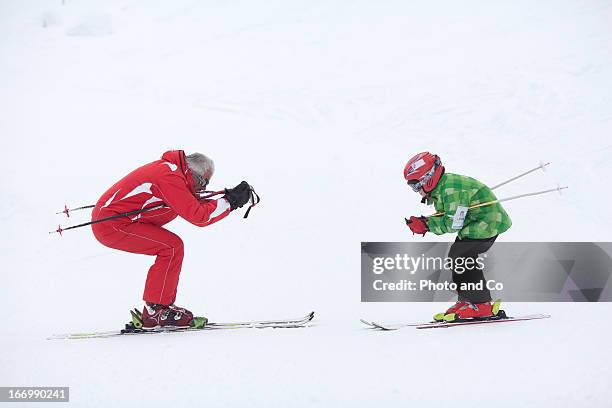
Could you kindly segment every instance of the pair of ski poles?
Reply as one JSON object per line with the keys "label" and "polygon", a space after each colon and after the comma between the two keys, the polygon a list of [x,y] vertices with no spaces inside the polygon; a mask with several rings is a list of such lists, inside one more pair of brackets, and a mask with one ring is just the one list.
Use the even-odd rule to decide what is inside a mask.
{"label": "pair of ski poles", "polygon": [[[558,186],[557,188],[549,189],[535,192],[527,193],[486,202],[472,205],[467,208],[468,210],[494,204],[526,197],[540,195],[556,191],[560,193],[563,190],[569,188],[566,186]],[[490,188],[493,190],[525,176],[535,171],[540,170],[545,171],[546,166],[550,165],[550,162],[545,163],[541,162],[538,166],[532,169],[526,171]],[[427,216],[427,218],[441,216],[446,213],[442,211]]]}
{"label": "pair of ski poles", "polygon": [[[48,233],[51,234],[57,233],[61,236],[64,231],[78,228],[102,222],[108,221],[113,219],[127,217],[162,208],[168,208],[167,204],[161,204],[156,206],[146,208],[122,213],[84,223],[64,228],[62,228],[59,224],[57,229]],[[81,210],[94,208],[96,205],[90,205],[82,206],[70,209],[65,205],[63,210],[56,213],[57,214],[64,214],[69,218],[71,212]],[[225,193],[225,189],[220,191],[204,191],[199,193],[199,200],[208,199]],[[251,203],[243,218],[247,218],[250,211],[255,205],[259,203],[260,198],[251,186]]]}

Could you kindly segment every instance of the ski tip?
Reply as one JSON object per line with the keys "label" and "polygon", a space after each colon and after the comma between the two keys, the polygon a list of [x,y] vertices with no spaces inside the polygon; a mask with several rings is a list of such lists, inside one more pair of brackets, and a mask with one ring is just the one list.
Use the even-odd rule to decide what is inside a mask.
{"label": "ski tip", "polygon": [[384,326],[375,322],[370,323],[376,328],[386,331],[390,331],[397,330],[396,328],[392,328],[387,326]]}

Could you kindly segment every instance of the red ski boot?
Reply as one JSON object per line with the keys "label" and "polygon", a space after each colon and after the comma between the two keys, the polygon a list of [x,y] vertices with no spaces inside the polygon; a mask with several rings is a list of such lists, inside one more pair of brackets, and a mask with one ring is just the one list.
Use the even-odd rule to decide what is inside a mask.
{"label": "red ski boot", "polygon": [[446,314],[443,320],[447,322],[451,322],[461,320],[484,320],[492,318],[498,314],[501,302],[500,300],[496,300],[493,304],[489,302],[475,303],[466,302],[463,306],[457,309],[454,313]]}
{"label": "red ski boot", "polygon": [[167,306],[158,304],[147,303],[143,309],[142,318],[142,329],[149,330],[164,327],[189,327],[193,320],[193,314],[189,311],[183,308],[178,307],[173,304]]}
{"label": "red ski boot", "polygon": [[184,314],[190,317],[191,318],[193,318],[193,313],[190,311],[186,309],[175,305],[176,304],[172,304],[167,307],[175,312]]}
{"label": "red ski boot", "polygon": [[442,312],[435,314],[433,318],[435,322],[436,321],[443,321],[446,315],[450,314],[454,314],[458,309],[464,306],[467,302],[463,300],[458,300],[455,304],[446,310],[446,312]]}

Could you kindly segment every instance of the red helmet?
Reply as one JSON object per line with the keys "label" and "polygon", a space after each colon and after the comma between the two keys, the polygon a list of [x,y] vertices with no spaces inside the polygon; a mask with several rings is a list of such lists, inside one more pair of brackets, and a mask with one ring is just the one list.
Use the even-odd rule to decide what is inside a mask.
{"label": "red helmet", "polygon": [[411,158],[407,163],[404,169],[404,176],[408,183],[414,191],[422,190],[427,193],[431,192],[435,187],[440,179],[445,170],[438,155],[427,152],[422,152]]}

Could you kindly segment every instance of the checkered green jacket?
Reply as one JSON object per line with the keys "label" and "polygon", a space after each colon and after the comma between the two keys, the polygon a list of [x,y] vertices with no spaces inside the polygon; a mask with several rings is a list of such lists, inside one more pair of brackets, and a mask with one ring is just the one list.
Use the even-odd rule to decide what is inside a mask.
{"label": "checkered green jacket", "polygon": [[469,177],[450,173],[444,173],[428,199],[428,204],[434,204],[436,212],[445,212],[443,216],[430,217],[427,222],[429,230],[435,234],[439,235],[447,233],[458,233],[459,238],[483,239],[490,238],[506,231],[512,226],[512,221],[500,203],[461,211],[467,207],[477,204],[492,201],[497,199],[490,188],[479,181]]}

